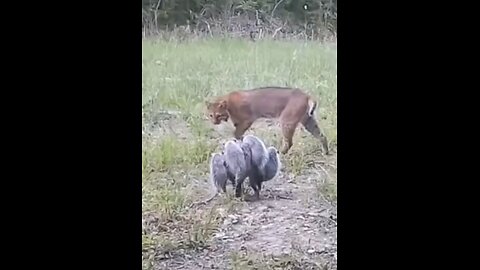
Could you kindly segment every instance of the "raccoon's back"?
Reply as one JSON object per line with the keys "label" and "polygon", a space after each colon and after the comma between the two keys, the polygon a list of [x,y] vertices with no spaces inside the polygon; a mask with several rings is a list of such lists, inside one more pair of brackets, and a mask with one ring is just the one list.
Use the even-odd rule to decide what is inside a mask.
{"label": "raccoon's back", "polygon": [[265,176],[266,179],[264,180],[270,180],[274,178],[278,172],[280,168],[281,165],[278,160],[278,154],[276,153],[269,153],[269,159],[264,168]]}
{"label": "raccoon's back", "polygon": [[210,170],[210,174],[214,176],[215,178],[224,177],[226,178],[227,176],[227,169],[224,165],[224,162],[214,162],[216,161],[212,162]]}
{"label": "raccoon's back", "polygon": [[251,162],[260,169],[264,169],[263,168],[268,161],[269,156],[266,148],[264,143],[258,138],[252,135],[246,135],[242,143],[243,148],[247,148],[250,150],[251,158]]}
{"label": "raccoon's back", "polygon": [[222,189],[225,185],[228,179],[228,176],[227,169],[225,166],[225,161],[224,156],[223,156],[219,154],[215,154],[212,158],[210,164],[210,178],[212,186],[218,190]]}
{"label": "raccoon's back", "polygon": [[229,144],[225,150],[225,158],[228,169],[231,173],[236,174],[246,173],[247,167],[244,153],[242,150],[238,145],[234,146]]}

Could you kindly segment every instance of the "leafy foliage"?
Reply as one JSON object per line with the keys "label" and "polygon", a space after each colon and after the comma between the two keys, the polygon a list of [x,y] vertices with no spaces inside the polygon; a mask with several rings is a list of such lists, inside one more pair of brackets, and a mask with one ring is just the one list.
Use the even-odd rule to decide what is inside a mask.
{"label": "leafy foliage", "polygon": [[154,27],[157,29],[167,29],[176,26],[197,26],[199,23],[211,20],[229,21],[230,25],[235,22],[231,21],[232,18],[242,16],[250,21],[250,24],[259,25],[270,25],[274,21],[279,21],[283,24],[302,26],[305,30],[317,27],[327,28],[334,32],[336,31],[337,9],[337,0],[142,0],[143,27]]}

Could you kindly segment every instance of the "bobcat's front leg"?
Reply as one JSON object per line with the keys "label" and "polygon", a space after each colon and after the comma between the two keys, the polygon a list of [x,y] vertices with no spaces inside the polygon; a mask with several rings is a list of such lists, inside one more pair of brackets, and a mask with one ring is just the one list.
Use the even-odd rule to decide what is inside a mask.
{"label": "bobcat's front leg", "polygon": [[242,140],[243,136],[246,131],[252,124],[252,122],[243,122],[241,123],[234,123],[235,128],[234,135],[235,139],[240,140]]}

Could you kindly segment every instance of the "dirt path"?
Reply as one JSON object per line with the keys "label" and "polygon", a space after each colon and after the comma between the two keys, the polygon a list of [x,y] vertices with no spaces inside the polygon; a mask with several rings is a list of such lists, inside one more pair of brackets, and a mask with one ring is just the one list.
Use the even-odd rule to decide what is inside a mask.
{"label": "dirt path", "polygon": [[336,269],[336,242],[337,238],[336,227],[336,207],[323,198],[319,197],[313,181],[319,174],[308,174],[292,178],[282,173],[278,179],[265,183],[261,201],[251,202],[242,202],[240,207],[232,214],[227,214],[227,209],[222,208],[219,201],[211,202],[219,208],[215,210],[226,215],[224,222],[216,232],[208,247],[199,252],[192,252],[176,259],[167,261],[161,264],[159,269],[306,269]]}
{"label": "dirt path", "polygon": [[[264,183],[261,194],[261,200],[252,202],[234,200],[232,186],[228,186],[228,196],[218,197],[206,205],[197,206],[194,211],[207,213],[212,210],[220,219],[222,223],[214,230],[213,235],[204,246],[197,249],[183,249],[179,250],[167,258],[159,259],[152,268],[157,269],[241,269],[294,269],[298,270],[319,269],[337,269],[337,239],[336,206],[325,198],[324,193],[319,187],[319,183],[325,182],[325,178],[330,177],[336,178],[336,153],[327,159],[311,152],[309,157],[301,160],[310,164],[300,175],[295,176],[283,166],[281,173],[276,179]],[[198,197],[204,198],[208,195],[209,183],[204,179],[196,182],[189,190],[202,190],[206,192]],[[262,129],[274,128],[274,126],[261,124]],[[307,141],[312,140],[307,136]],[[247,182],[244,187],[249,187]],[[300,131],[298,137],[302,136]]]}

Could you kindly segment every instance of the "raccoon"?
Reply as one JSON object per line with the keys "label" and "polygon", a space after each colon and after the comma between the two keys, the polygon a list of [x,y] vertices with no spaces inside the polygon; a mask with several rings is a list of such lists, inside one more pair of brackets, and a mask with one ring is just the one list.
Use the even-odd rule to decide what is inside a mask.
{"label": "raccoon", "polygon": [[263,182],[271,180],[277,176],[281,168],[281,164],[279,156],[279,151],[274,147],[266,148],[262,140],[255,136],[251,135],[248,135],[244,137],[243,141],[237,141],[241,146],[243,150],[247,164],[247,171],[250,185],[254,191],[256,199],[259,199],[259,194],[261,190],[262,181]]}
{"label": "raccoon", "polygon": [[268,161],[268,155],[269,155],[266,147],[263,141],[257,137],[253,135],[246,135],[241,142],[242,149],[249,154],[250,154],[251,160],[251,164],[255,164],[259,170],[263,173],[263,170],[265,166]]}
{"label": "raccoon", "polygon": [[267,150],[269,154],[269,158],[264,168],[264,177],[263,181],[268,181],[273,179],[277,177],[280,171],[282,165],[280,159],[279,155],[279,151],[274,147],[269,147]]}
{"label": "raccoon", "polygon": [[205,201],[206,202],[210,201],[222,191],[226,194],[226,185],[229,180],[235,190],[235,196],[240,197],[242,192],[241,187],[248,174],[247,164],[244,153],[240,145],[234,140],[230,140],[224,146],[224,151],[212,154],[210,162],[210,181],[215,193],[212,197]]}
{"label": "raccoon", "polygon": [[271,180],[275,178],[279,174],[281,167],[281,162],[279,156],[279,151],[274,147],[269,147],[267,151],[268,151],[268,160],[262,171],[256,164],[252,164],[252,168],[249,174],[249,178],[250,184],[255,193],[254,195],[257,200],[259,199],[259,194],[261,190],[263,182]]}
{"label": "raccoon", "polygon": [[225,158],[223,154],[215,153],[213,153],[211,158],[210,165],[210,181],[214,189],[218,193],[221,191],[226,192],[226,185],[229,178],[228,175]]}
{"label": "raccoon", "polygon": [[230,180],[236,185],[235,190],[235,197],[241,197],[242,191],[242,186],[244,182],[248,175],[248,171],[247,164],[246,155],[242,149],[241,145],[235,140],[231,140],[226,143],[224,152],[225,160],[225,164],[227,171],[227,175]]}
{"label": "raccoon", "polygon": [[213,153],[210,160],[210,182],[213,191],[213,195],[209,198],[203,201],[195,203],[192,203],[192,207],[194,205],[205,204],[209,202],[215,198],[222,191],[226,194],[226,186],[229,179],[230,179],[228,173],[226,166],[225,158],[223,154],[217,153]]}
{"label": "raccoon", "polygon": [[224,146],[224,150],[221,154],[217,153],[213,154],[210,163],[210,177],[212,185],[216,191],[215,195],[211,199],[221,192],[226,192],[227,181],[231,182],[235,190],[235,197],[241,197],[243,184],[246,178],[249,177],[249,183],[254,191],[256,199],[259,199],[259,195],[261,188],[263,182],[271,180],[277,176],[281,168],[281,164],[279,156],[279,151],[274,147],[266,148],[262,140],[255,136],[251,135],[246,135],[242,141],[234,139],[227,142]]}

